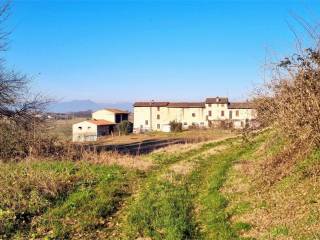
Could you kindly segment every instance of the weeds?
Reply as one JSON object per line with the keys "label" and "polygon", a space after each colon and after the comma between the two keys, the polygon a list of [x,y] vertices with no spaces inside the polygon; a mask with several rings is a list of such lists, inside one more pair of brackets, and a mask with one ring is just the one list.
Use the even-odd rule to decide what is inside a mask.
{"label": "weeds", "polygon": [[94,229],[104,224],[107,218],[116,208],[129,191],[126,183],[134,176],[134,172],[124,172],[120,167],[112,166],[111,167],[94,165],[82,163],[77,164],[69,162],[41,162],[26,162],[6,164],[0,164],[0,237],[5,238],[11,237],[15,235],[23,238],[51,236],[61,238],[69,237],[75,234],[82,234],[87,230]]}
{"label": "weeds", "polygon": [[75,236],[82,237],[87,236],[87,232],[91,233],[92,230],[96,230],[105,227],[108,221],[107,217],[115,211],[120,201],[128,194],[123,183],[124,183],[126,177],[128,177],[117,168],[102,168],[101,170],[96,167],[89,175],[93,176],[93,178],[85,179],[81,185],[60,204],[46,212],[46,213],[35,221],[33,228],[37,230],[37,237],[44,236],[49,236],[53,238],[63,238]]}

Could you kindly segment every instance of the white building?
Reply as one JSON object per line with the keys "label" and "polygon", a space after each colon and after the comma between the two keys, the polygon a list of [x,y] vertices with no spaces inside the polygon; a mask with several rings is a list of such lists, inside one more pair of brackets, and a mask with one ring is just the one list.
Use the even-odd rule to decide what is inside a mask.
{"label": "white building", "polygon": [[217,98],[207,98],[205,102],[153,102],[155,101],[147,102],[136,102],[134,105],[134,129],[136,132],[157,130],[162,131],[167,131],[170,121],[181,122],[185,129],[192,126],[199,127],[210,127],[219,126],[222,124],[229,124],[236,128],[242,128],[247,125],[251,125],[256,117],[256,112],[251,103],[247,102],[230,103],[227,98],[215,97]]}
{"label": "white building", "polygon": [[96,141],[98,137],[107,135],[111,133],[114,129],[115,123],[110,122],[105,120],[88,120],[86,121],[81,122],[74,124],[73,125],[73,141],[75,142],[88,141]]}
{"label": "white building", "polygon": [[90,141],[96,141],[98,137],[99,137],[111,134],[116,130],[116,126],[123,121],[128,119],[129,112],[117,109],[103,109],[92,113],[92,119],[81,122],[74,124],[72,128],[73,134],[73,142]]}

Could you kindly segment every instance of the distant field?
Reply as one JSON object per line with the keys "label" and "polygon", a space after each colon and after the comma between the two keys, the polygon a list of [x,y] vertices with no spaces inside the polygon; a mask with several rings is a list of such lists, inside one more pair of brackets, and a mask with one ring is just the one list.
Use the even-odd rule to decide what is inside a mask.
{"label": "distant field", "polygon": [[73,118],[75,119],[61,120],[52,120],[49,122],[50,132],[52,134],[66,140],[72,140],[72,125],[78,122],[80,122],[85,120],[88,118]]}
{"label": "distant field", "polygon": [[225,137],[235,136],[237,132],[233,132],[229,130],[215,129],[195,129],[193,130],[186,130],[182,132],[174,133],[157,132],[157,131],[147,133],[135,134],[126,135],[120,136],[117,135],[113,136],[108,136],[101,138],[97,141],[97,144],[124,144],[143,141],[148,140],[155,140],[179,138],[188,139],[191,141],[197,140],[202,141],[218,139],[218,138]]}

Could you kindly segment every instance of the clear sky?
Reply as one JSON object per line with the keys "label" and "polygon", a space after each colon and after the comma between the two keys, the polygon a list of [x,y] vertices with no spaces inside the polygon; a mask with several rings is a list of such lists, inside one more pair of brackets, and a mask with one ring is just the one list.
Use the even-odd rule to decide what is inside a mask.
{"label": "clear sky", "polygon": [[7,26],[12,32],[10,39],[10,49],[6,54],[8,66],[27,74],[34,79],[33,87],[53,97],[66,100],[77,99],[89,99],[100,102],[118,102],[142,100],[202,100],[208,96],[228,96],[233,100],[245,99],[252,88],[263,79],[263,66],[266,56],[275,53],[281,57],[294,50],[294,36],[289,28],[288,21],[293,27],[298,28],[291,14],[295,14],[312,21],[320,21],[320,1],[288,1],[284,0],[274,1],[185,1],[181,0],[137,1],[95,1],[57,0],[21,1],[15,0],[13,4]]}

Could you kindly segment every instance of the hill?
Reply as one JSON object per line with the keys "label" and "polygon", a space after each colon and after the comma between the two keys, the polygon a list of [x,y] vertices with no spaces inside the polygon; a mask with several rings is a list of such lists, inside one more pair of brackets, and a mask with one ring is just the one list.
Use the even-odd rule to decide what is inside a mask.
{"label": "hill", "polygon": [[97,103],[93,101],[89,100],[73,100],[71,101],[67,101],[59,102],[51,104],[48,108],[48,112],[63,113],[79,112],[84,111],[90,110],[93,111],[104,108],[117,108],[130,111],[132,110],[132,103],[127,102],[119,103]]}
{"label": "hill", "polygon": [[291,161],[291,164],[281,167],[281,173],[271,164],[273,157],[283,150],[285,142],[275,137],[271,131],[265,131],[255,136],[251,136],[249,142],[243,142],[240,137],[194,144],[187,144],[167,147],[144,156],[125,156],[108,153],[97,155],[87,155],[84,162],[61,161],[41,161],[0,164],[0,178],[3,186],[0,190],[0,233],[3,238],[40,238],[47,237],[55,239],[128,239],[144,238],[150,239],[319,239],[320,223],[319,203],[320,159],[319,151],[312,152],[298,161]]}

